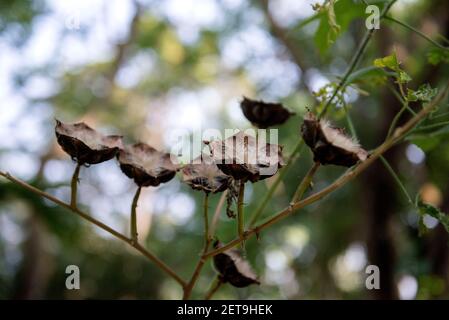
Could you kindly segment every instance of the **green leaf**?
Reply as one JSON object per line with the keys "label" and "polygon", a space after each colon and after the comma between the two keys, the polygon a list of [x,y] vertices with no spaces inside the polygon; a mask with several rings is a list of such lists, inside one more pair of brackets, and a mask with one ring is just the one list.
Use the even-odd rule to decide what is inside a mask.
{"label": "green leaf", "polygon": [[349,76],[347,80],[347,84],[355,83],[361,81],[366,80],[378,82],[385,82],[387,75],[388,77],[388,72],[381,68],[379,68],[375,66],[372,66],[368,67],[362,68],[354,72]]}
{"label": "green leaf", "polygon": [[406,83],[412,80],[412,79],[407,73],[403,71],[399,71],[398,74],[398,81],[401,83]]}
{"label": "green leaf", "polygon": [[436,96],[438,92],[438,88],[433,88],[427,83],[422,85],[415,91],[411,89],[407,89],[407,99],[410,101],[416,101],[429,102]]}
{"label": "green leaf", "polygon": [[418,200],[417,206],[418,204],[419,213],[421,218],[426,214],[438,220],[444,227],[449,234],[449,216],[437,208],[427,203],[424,203],[420,200]]}
{"label": "green leaf", "polygon": [[379,68],[386,68],[390,69],[394,71],[399,71],[400,69],[399,63],[395,52],[394,51],[391,55],[383,57],[384,58],[378,58],[374,60],[374,66],[378,67]]}
{"label": "green leaf", "polygon": [[440,144],[441,139],[437,137],[428,136],[424,135],[416,137],[410,137],[410,139],[406,139],[411,141],[412,143],[416,145],[425,152],[426,152],[430,151],[436,147]]}
{"label": "green leaf", "polygon": [[321,16],[319,20],[320,22],[314,38],[315,43],[321,54],[324,55],[332,44],[347,30],[351,22],[357,18],[365,18],[365,6],[360,2],[355,3],[353,0],[331,0],[326,5],[319,8]]}
{"label": "green leaf", "polygon": [[449,50],[444,50],[441,48],[434,47],[428,52],[427,57],[429,63],[433,65],[437,65],[441,63],[449,64]]}

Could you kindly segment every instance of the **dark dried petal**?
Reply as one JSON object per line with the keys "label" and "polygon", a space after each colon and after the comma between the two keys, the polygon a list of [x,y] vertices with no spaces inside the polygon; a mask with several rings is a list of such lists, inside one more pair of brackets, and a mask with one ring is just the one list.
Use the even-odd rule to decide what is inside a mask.
{"label": "dark dried petal", "polygon": [[229,218],[234,218],[237,216],[232,208],[232,207],[234,203],[237,203],[239,190],[237,185],[236,180],[232,179],[232,181],[229,185],[228,192],[226,196],[226,213]]}
{"label": "dark dried petal", "polygon": [[282,147],[274,144],[262,143],[257,143],[257,139],[253,136],[247,135],[241,131],[236,134],[222,141],[216,141],[208,142],[212,158],[221,171],[237,180],[241,180],[255,182],[273,176],[283,164],[282,151]]}
{"label": "dark dried petal", "polygon": [[213,162],[208,156],[202,155],[195,159],[194,159],[192,164],[188,164],[182,169],[183,177],[183,181],[189,185],[194,189],[203,191],[207,193],[211,192],[214,193],[221,192],[227,189],[231,179],[233,179],[230,176],[223,174]]}
{"label": "dark dried petal", "polygon": [[97,164],[112,159],[123,146],[122,137],[116,135],[104,136],[84,123],[66,124],[56,119],[56,124],[55,131],[58,143],[62,148],[66,152],[76,161],[81,164]]}
{"label": "dark dried petal", "polygon": [[178,169],[178,165],[172,162],[172,156],[168,153],[160,152],[148,145],[143,143],[138,143],[127,147],[119,152],[117,156],[121,169],[129,178],[133,179],[138,186],[157,186],[161,183],[169,182],[175,175]]}
{"label": "dark dried petal", "polygon": [[331,164],[349,167],[353,166],[359,161],[363,161],[367,158],[368,154],[357,142],[347,136],[343,129],[332,127],[328,121],[316,119],[315,115],[309,112],[305,117],[301,129],[302,136],[305,142],[311,149],[314,154],[314,161],[318,162],[324,165]]}
{"label": "dark dried petal", "polygon": [[269,103],[261,101],[252,100],[244,97],[240,104],[243,113],[248,120],[255,126],[259,128],[267,128],[273,126],[282,124],[286,122],[294,113],[285,108],[282,104],[278,103]]}
{"label": "dark dried petal", "polygon": [[[246,287],[252,284],[260,284],[256,274],[255,274],[250,265],[240,254],[237,249],[233,248],[225,251],[214,256],[214,265],[216,269],[220,274],[223,282],[228,282],[232,285],[239,288]],[[221,243],[217,241],[214,243],[214,247],[217,248],[221,247]]]}

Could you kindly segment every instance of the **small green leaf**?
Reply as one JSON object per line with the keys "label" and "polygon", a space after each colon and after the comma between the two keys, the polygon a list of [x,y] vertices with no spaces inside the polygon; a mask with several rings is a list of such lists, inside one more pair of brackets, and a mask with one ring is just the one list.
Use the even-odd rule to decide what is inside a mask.
{"label": "small green leaf", "polygon": [[419,212],[421,218],[426,214],[438,220],[444,227],[449,234],[449,216],[437,208],[427,203],[423,203],[420,199],[418,202],[418,206]]}
{"label": "small green leaf", "polygon": [[449,63],[449,50],[444,50],[440,48],[434,47],[428,52],[427,57],[429,63],[433,65],[437,65],[441,63]]}
{"label": "small green leaf", "polygon": [[416,101],[429,102],[436,96],[438,92],[438,88],[433,88],[428,84],[427,83],[422,85],[415,91],[411,89],[407,89],[407,97],[408,101]]}
{"label": "small green leaf", "polygon": [[398,74],[398,81],[401,83],[406,83],[412,80],[412,79],[407,73],[403,71],[399,71]]}
{"label": "small green leaf", "polygon": [[388,56],[381,58],[375,59],[374,62],[374,66],[375,66],[379,68],[386,68],[390,69],[394,71],[398,71],[400,70],[399,63],[396,56],[396,55],[395,51],[394,53]]}

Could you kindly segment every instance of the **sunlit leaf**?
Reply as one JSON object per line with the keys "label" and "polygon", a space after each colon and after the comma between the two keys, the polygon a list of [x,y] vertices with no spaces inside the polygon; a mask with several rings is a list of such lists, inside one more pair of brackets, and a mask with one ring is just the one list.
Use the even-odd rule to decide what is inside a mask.
{"label": "sunlit leaf", "polygon": [[407,91],[407,99],[410,101],[417,101],[428,102],[432,100],[437,94],[438,93],[438,89],[437,88],[433,88],[427,83],[422,85],[416,91],[409,89]]}

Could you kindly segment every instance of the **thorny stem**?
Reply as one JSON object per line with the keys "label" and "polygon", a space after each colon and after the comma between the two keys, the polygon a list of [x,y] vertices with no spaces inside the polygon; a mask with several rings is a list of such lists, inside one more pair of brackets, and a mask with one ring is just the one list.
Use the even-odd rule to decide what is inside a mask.
{"label": "thorny stem", "polygon": [[78,163],[77,164],[75,170],[72,177],[71,184],[71,197],[70,206],[75,209],[76,207],[77,209],[77,186],[79,179],[80,167],[81,169],[82,164]]}
{"label": "thorny stem", "polygon": [[239,190],[238,197],[238,234],[239,238],[243,238],[244,230],[244,210],[243,206],[244,198],[244,192],[245,184],[244,180],[240,180]]}
{"label": "thorny stem", "polygon": [[205,239],[204,246],[202,251],[201,256],[195,268],[192,276],[189,282],[184,288],[183,300],[187,300],[189,299],[194,286],[206,261],[204,257],[208,250],[210,245],[211,239],[209,232],[208,213],[208,200],[209,194],[205,193],[203,204],[204,226],[204,235]]}
{"label": "thorny stem", "polygon": [[217,276],[212,283],[211,286],[204,299],[206,300],[210,300],[215,293],[216,293],[223,283],[223,282],[220,276]]}
{"label": "thorny stem", "polygon": [[291,201],[292,205],[293,204],[302,198],[303,195],[312,182],[313,177],[320,165],[320,163],[315,161],[311,168],[298,186],[298,187]]}
{"label": "thorny stem", "polygon": [[449,87],[449,83],[447,83],[446,88],[443,90],[415,116],[405,123],[403,126],[396,129],[393,135],[383,142],[379,147],[375,149],[365,161],[361,162],[355,167],[349,170],[327,187],[312,195],[291,205],[273,216],[263,223],[245,232],[243,239],[237,238],[217,249],[208,252],[204,257],[208,258],[230,249],[236,246],[253,235],[257,235],[263,230],[283,219],[289,216],[294,212],[319,200],[329,194],[345,185],[365,170],[384,153],[401,140],[441,102],[447,95]]}
{"label": "thorny stem", "polygon": [[58,205],[69,210],[84,219],[100,228],[133,247],[171,277],[183,287],[187,286],[186,285],[185,281],[174,271],[162,261],[152,253],[137,243],[133,243],[132,239],[129,238],[123,234],[115,230],[84,212],[77,208],[73,208],[70,204],[63,201],[13,176],[6,172],[0,171],[0,175],[12,182],[20,186],[37,195],[41,196]]}
{"label": "thorny stem", "polygon": [[139,186],[137,190],[133,199],[131,210],[131,238],[134,243],[138,243],[137,220],[137,215],[136,210],[138,202],[139,197],[141,192],[141,187]]}
{"label": "thorny stem", "polygon": [[[364,37],[350,63],[348,68],[335,89],[332,95],[323,108],[321,113],[319,114],[319,118],[326,114],[329,107],[336,96],[344,87],[348,78],[357,65],[365,50],[369,41],[373,35],[376,29],[373,28],[365,33]],[[250,227],[254,226],[260,216],[276,190],[286,173],[288,169],[297,155],[303,147],[303,140],[299,139],[293,151],[284,168],[280,172],[276,179],[270,188],[259,206],[254,213],[250,221]],[[396,1],[397,0],[392,0],[386,5],[384,7],[381,13],[380,19],[384,18],[387,13]]]}

